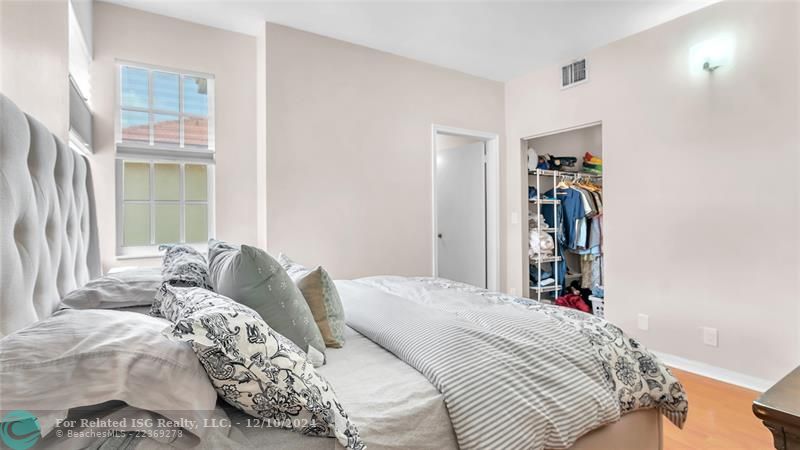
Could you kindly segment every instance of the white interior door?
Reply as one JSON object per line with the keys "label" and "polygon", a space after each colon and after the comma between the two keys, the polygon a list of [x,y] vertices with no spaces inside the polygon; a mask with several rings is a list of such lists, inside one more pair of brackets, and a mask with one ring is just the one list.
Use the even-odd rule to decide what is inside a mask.
{"label": "white interior door", "polygon": [[486,193],[485,142],[476,142],[470,144],[443,150],[437,150],[436,165],[435,193],[436,197],[437,269],[438,276],[485,288],[487,276]]}

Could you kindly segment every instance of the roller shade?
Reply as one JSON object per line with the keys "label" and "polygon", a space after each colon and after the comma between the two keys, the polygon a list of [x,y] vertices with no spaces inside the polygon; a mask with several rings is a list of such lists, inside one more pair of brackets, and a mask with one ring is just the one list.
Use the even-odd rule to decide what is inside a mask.
{"label": "roller shade", "polygon": [[74,81],[70,77],[70,103],[69,107],[70,111],[70,135],[71,139],[77,139],[87,150],[92,151],[92,115],[87,103],[75,85]]}

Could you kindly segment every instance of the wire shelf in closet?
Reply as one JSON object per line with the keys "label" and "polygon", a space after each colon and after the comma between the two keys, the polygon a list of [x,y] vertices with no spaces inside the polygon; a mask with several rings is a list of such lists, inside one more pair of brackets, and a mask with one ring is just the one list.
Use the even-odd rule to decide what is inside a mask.
{"label": "wire shelf in closet", "polygon": [[531,262],[540,263],[544,263],[557,262],[561,261],[562,257],[560,256],[540,256],[538,257],[530,258]]}
{"label": "wire shelf in closet", "polygon": [[552,285],[542,286],[533,286],[535,285],[530,286],[530,290],[539,293],[545,293],[549,292],[560,291],[562,287],[561,285],[557,285],[551,284]]}
{"label": "wire shelf in closet", "polygon": [[593,178],[601,178],[604,176],[601,174],[586,172],[560,171],[543,169],[535,169],[537,170],[528,171],[528,175],[537,175],[552,177],[566,177]]}

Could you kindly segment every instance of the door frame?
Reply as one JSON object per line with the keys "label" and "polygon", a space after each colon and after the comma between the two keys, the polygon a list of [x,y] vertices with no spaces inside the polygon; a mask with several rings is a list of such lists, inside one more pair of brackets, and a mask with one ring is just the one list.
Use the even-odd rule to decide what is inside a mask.
{"label": "door frame", "polygon": [[492,291],[500,291],[500,160],[499,153],[500,149],[499,134],[495,133],[471,130],[441,125],[433,124],[432,129],[431,157],[432,165],[432,227],[431,231],[432,253],[432,273],[434,277],[438,277],[438,265],[437,224],[436,215],[437,211],[436,196],[436,175],[437,135],[459,136],[473,138],[484,142],[486,150],[486,178],[485,182],[486,196],[486,248],[487,288]]}

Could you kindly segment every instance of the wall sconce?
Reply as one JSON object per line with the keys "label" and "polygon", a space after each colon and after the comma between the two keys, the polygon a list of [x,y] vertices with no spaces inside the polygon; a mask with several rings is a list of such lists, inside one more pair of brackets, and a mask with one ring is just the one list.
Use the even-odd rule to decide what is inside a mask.
{"label": "wall sconce", "polygon": [[715,38],[704,41],[691,47],[690,52],[690,67],[694,70],[702,68],[710,73],[720,67],[730,65],[733,53],[734,43],[732,38],[725,36],[720,36]]}

